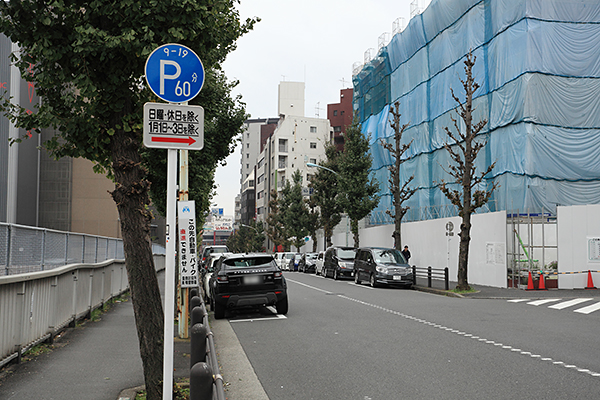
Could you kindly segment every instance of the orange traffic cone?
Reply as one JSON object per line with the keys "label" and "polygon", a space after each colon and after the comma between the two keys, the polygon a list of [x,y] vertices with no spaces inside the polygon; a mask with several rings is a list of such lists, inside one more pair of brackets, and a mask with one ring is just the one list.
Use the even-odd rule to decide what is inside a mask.
{"label": "orange traffic cone", "polygon": [[545,282],[544,275],[542,271],[540,271],[540,276],[539,281],[538,290],[547,290],[547,288],[545,286]]}
{"label": "orange traffic cone", "polygon": [[531,271],[529,271],[528,280],[528,284],[526,290],[535,290],[533,283],[533,279],[532,276]]}
{"label": "orange traffic cone", "polygon": [[587,287],[584,289],[596,289],[596,288],[593,283],[592,275],[590,270],[588,270],[588,276]]}

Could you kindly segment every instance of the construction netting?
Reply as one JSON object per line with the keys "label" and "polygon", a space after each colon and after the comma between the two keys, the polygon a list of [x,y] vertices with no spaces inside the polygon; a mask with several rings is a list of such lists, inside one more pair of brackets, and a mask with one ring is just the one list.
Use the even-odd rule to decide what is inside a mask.
{"label": "construction netting", "polygon": [[454,129],[453,117],[465,129],[456,112],[457,102],[452,98],[451,89],[464,102],[464,60],[470,49],[476,57],[474,76],[480,87],[475,93],[474,121],[488,120],[480,138],[488,142],[477,158],[477,171],[485,171],[490,164],[497,163],[480,188],[499,184],[486,211],[505,210],[545,210],[554,213],[557,205],[600,204],[600,2],[595,0],[434,0],[423,13],[412,18],[405,30],[395,35],[385,47],[353,77],[355,106],[364,134],[370,134],[373,162],[372,173],[380,183],[381,201],[374,215],[392,207],[388,167],[394,160],[381,145],[381,140],[393,142],[393,131],[390,125],[390,106],[399,101],[402,124],[410,124],[402,138],[402,143],[413,141],[401,169],[401,183],[414,174],[411,186],[419,189],[404,205],[416,210],[425,207],[442,207],[450,204],[439,189],[440,182],[454,180],[447,172],[451,160],[443,145],[450,140],[444,128]]}

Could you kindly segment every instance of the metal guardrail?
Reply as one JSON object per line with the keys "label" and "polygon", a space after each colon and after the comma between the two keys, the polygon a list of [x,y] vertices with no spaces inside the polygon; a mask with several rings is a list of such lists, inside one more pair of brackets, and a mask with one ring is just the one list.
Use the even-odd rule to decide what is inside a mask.
{"label": "metal guardrail", "polygon": [[438,268],[433,268],[429,265],[427,268],[414,266],[412,266],[413,272],[413,284],[416,285],[417,281],[416,282],[417,277],[427,278],[428,282],[428,287],[431,288],[433,279],[440,280],[444,281],[445,290],[449,290],[449,271],[448,266],[442,269]]}
{"label": "metal guardrail", "polygon": [[121,239],[98,236],[4,223],[0,223],[0,276],[14,275],[49,270],[69,264],[81,263],[92,264],[114,259],[124,259],[123,243]]}
{"label": "metal guardrail", "polygon": [[74,326],[77,320],[89,316],[94,309],[101,307],[104,303],[128,290],[128,283],[124,260],[110,260],[96,265],[86,264],[73,264],[46,271],[0,277],[0,367],[14,360],[19,363],[22,356],[27,350],[44,341],[50,341],[67,326]]}

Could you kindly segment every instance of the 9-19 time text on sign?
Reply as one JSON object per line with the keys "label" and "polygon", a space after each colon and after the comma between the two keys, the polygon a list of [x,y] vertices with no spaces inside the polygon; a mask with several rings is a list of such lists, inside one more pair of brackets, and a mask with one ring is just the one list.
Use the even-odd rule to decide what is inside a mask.
{"label": "9-19 time text on sign", "polygon": [[204,109],[200,106],[195,106],[175,104],[153,103],[146,103],[144,106],[144,146],[151,148],[167,148],[176,149],[199,150],[203,148],[204,126]]}

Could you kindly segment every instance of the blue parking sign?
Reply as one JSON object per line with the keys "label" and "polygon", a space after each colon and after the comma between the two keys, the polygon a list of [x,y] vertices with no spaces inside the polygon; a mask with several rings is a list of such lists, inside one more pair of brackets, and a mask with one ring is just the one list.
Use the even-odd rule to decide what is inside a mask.
{"label": "blue parking sign", "polygon": [[180,44],[175,44],[171,43],[160,46],[151,53],[147,60],[145,68],[146,80],[150,88],[158,97],[167,102],[176,103],[186,102],[197,96],[203,86],[204,80],[204,68],[200,59],[193,50]]}

